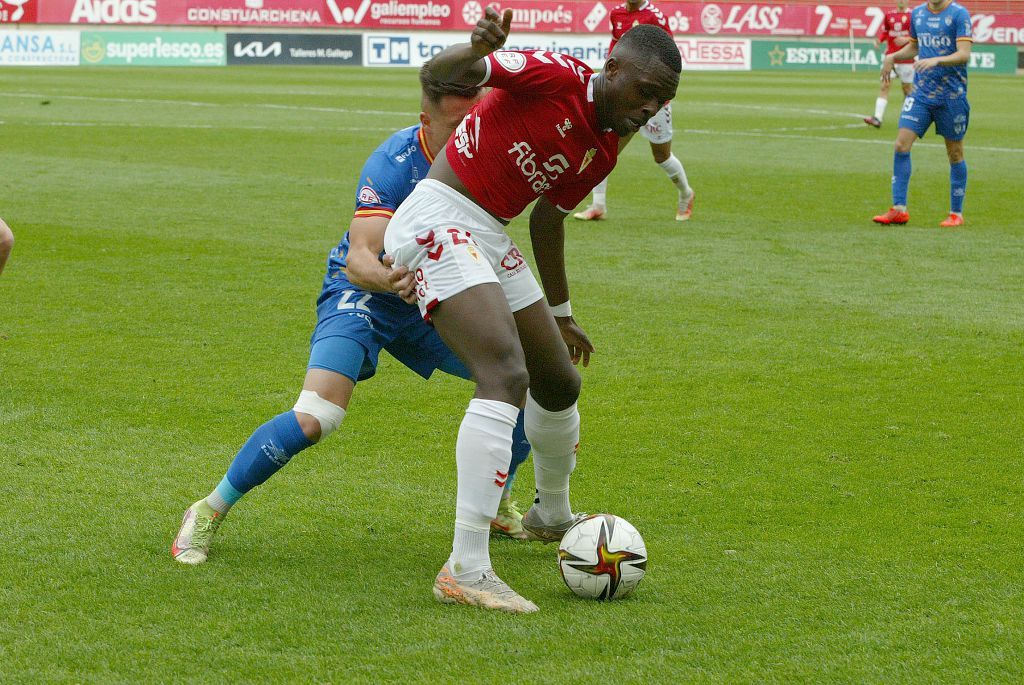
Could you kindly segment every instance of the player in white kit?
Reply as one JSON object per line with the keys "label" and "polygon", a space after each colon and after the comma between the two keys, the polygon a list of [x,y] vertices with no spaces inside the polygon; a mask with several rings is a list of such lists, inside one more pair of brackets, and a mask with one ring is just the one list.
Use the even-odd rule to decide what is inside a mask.
{"label": "player in white kit", "polygon": [[[533,447],[538,498],[522,521],[532,538],[554,543],[576,520],[569,505],[569,483],[579,439],[578,398],[581,380],[574,364],[587,365],[594,346],[572,316],[564,264],[564,218],[615,165],[620,138],[637,131],[676,94],[682,60],[672,38],[658,27],[640,26],[626,34],[598,76],[578,60],[559,53],[502,51],[512,17],[489,8],[473,32],[471,43],[453,46],[438,54],[427,67],[432,77],[443,83],[489,86],[493,88],[467,115],[423,179],[398,209],[385,232],[385,249],[398,268],[414,274],[419,310],[471,372],[477,387],[460,427],[456,444],[458,479],[455,531],[452,552],[434,582],[437,600],[527,614],[538,607],[514,591],[492,571],[488,548],[488,529],[498,505],[511,456],[512,434],[519,408],[525,404],[526,433]],[[535,200],[529,230],[543,290],[503,227]]]}

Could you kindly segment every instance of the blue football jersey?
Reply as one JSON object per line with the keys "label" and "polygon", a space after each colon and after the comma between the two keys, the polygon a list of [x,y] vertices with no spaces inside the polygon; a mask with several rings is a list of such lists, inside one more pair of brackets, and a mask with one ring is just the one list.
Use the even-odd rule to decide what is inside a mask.
{"label": "blue football jersey", "polygon": [[[381,144],[368,158],[362,170],[356,194],[355,217],[371,217],[376,216],[390,218],[420,180],[425,178],[433,159],[420,124],[396,132]],[[349,235],[347,230],[341,241],[329,254],[321,299],[328,293],[352,288],[345,273],[347,256],[349,248]]]}
{"label": "blue football jersey", "polygon": [[[972,40],[972,27],[969,12],[962,6],[953,1],[942,12],[934,13],[924,4],[914,9],[911,16],[910,37],[918,43],[919,59],[947,56],[957,52],[957,40]],[[967,65],[954,66],[939,66],[916,74],[913,94],[916,99],[933,103],[965,97],[967,90]]]}

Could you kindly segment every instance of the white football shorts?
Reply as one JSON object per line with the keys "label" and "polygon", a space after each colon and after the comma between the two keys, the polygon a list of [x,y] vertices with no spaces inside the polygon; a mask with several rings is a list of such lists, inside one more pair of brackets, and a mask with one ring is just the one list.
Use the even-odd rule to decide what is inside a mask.
{"label": "white football shorts", "polygon": [[668,103],[652,117],[644,127],[640,129],[639,133],[649,141],[655,144],[663,144],[671,141],[673,136],[671,113],[671,103]]}
{"label": "white football shorts", "polygon": [[914,75],[915,75],[913,63],[898,63],[894,65],[894,74],[905,84],[912,84],[914,81]]}
{"label": "white football shorts", "polygon": [[506,232],[503,225],[476,204],[449,186],[430,178],[419,182],[391,219],[385,233],[384,251],[393,257],[396,265],[404,265],[415,275],[418,306],[424,319],[429,319],[429,313],[437,304],[474,286],[484,283],[499,283],[512,312],[519,311],[543,298],[543,292],[525,259]]}

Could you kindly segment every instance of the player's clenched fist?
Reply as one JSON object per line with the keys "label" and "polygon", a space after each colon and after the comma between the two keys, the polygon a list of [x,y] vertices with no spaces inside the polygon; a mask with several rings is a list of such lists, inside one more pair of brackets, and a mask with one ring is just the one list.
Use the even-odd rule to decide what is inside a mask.
{"label": "player's clenched fist", "polygon": [[500,17],[493,7],[487,6],[484,17],[478,22],[472,34],[471,41],[472,48],[481,58],[501,48],[504,44],[509,33],[512,19],[512,9],[506,9]]}

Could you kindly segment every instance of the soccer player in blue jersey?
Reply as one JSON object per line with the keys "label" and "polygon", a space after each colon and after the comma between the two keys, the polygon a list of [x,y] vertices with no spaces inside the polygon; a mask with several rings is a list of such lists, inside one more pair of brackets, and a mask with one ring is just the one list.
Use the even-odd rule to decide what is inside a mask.
{"label": "soccer player in blue jersey", "polygon": [[[248,491],[267,480],[301,450],[306,449],[340,427],[357,382],[373,377],[381,348],[426,379],[437,369],[469,380],[471,374],[421,316],[415,303],[412,275],[391,268],[390,259],[382,256],[385,230],[394,211],[426,175],[436,153],[441,151],[451,134],[481,94],[481,89],[439,85],[421,75],[423,90],[421,124],[398,131],[376,149],[363,166],[354,217],[339,245],[330,252],[322,290],[317,302],[318,321],[311,339],[311,351],[303,388],[293,409],[274,417],[255,430],[236,456],[215,490],[188,508],[172,547],[172,558],[185,564],[205,563],[213,536],[231,507]],[[513,459],[507,471],[499,512],[491,524],[492,532],[522,540],[527,536],[521,524],[522,516],[509,496],[516,469],[530,453],[521,411],[513,440]]]}
{"label": "soccer player in blue jersey", "polygon": [[966,9],[952,0],[930,0],[911,11],[910,42],[897,52],[886,55],[882,65],[882,80],[887,83],[896,61],[916,57],[914,91],[904,101],[895,148],[892,183],[893,207],[886,213],[872,218],[879,224],[906,224],[910,218],[907,209],[907,198],[911,167],[910,151],[914,142],[924,135],[933,122],[937,133],[944,137],[950,166],[950,185],[951,205],[949,217],[940,223],[943,228],[963,225],[963,206],[967,182],[967,166],[964,160],[963,139],[968,128],[970,108],[967,98],[967,68],[973,40],[970,14]]}

